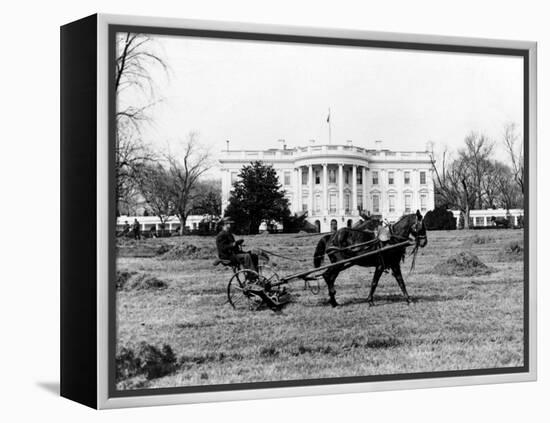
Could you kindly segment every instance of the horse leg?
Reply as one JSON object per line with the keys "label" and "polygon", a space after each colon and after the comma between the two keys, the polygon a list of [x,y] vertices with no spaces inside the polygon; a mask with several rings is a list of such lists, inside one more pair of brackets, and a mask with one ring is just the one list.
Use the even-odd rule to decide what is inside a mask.
{"label": "horse leg", "polygon": [[374,305],[373,296],[377,286],[380,278],[384,270],[383,266],[382,265],[378,265],[375,270],[369,294],[367,298],[367,302],[371,305]]}
{"label": "horse leg", "polygon": [[411,303],[412,299],[407,292],[404,280],[402,276],[401,270],[399,264],[396,264],[392,266],[392,272],[395,278],[396,279],[401,290],[406,299],[407,303]]}
{"label": "horse leg", "polygon": [[323,275],[323,277],[327,285],[330,299],[329,300],[330,303],[332,307],[336,307],[338,304],[335,298],[336,291],[334,287],[334,285],[337,275],[338,277],[339,272],[332,269],[327,269]]}

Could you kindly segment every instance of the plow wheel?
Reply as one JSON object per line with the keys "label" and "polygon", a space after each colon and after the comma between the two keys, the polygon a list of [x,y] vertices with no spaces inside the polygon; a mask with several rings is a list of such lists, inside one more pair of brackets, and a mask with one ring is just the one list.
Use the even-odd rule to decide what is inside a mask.
{"label": "plow wheel", "polygon": [[265,285],[265,278],[256,272],[251,270],[244,269],[235,273],[229,281],[227,288],[228,301],[233,308],[239,310],[256,310],[261,306],[262,300],[260,296],[254,293],[262,290]]}

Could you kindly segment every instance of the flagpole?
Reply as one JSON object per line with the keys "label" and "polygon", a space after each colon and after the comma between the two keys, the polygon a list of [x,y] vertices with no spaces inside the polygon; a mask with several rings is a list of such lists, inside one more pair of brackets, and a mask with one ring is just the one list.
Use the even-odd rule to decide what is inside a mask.
{"label": "flagpole", "polygon": [[329,129],[329,144],[331,144],[331,111],[329,107],[328,119]]}

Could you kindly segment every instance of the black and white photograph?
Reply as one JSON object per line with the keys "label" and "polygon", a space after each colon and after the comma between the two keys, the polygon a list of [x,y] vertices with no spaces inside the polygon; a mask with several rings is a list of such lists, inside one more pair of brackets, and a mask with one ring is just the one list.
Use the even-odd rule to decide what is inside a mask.
{"label": "black and white photograph", "polygon": [[118,27],[112,36],[110,84],[114,98],[111,125],[116,200],[112,235],[116,246],[113,299],[116,323],[113,335],[114,391],[117,395],[143,390],[150,393],[163,388],[249,388],[519,372],[527,369],[526,227],[527,187],[525,166],[525,57],[513,51],[464,49],[460,51],[313,40],[267,40],[209,34],[175,34]]}

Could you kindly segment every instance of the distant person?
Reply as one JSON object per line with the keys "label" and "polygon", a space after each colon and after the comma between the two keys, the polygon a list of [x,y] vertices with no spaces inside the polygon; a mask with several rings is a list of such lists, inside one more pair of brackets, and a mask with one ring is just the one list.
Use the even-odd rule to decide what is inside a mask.
{"label": "distant person", "polygon": [[136,217],[133,224],[133,231],[134,239],[137,240],[141,240],[141,227],[139,222]]}
{"label": "distant person", "polygon": [[120,235],[121,236],[125,236],[129,234],[130,232],[130,226],[127,220],[126,220],[124,224],[123,229]]}
{"label": "distant person", "polygon": [[216,238],[216,244],[219,258],[225,260],[230,260],[233,264],[242,266],[242,268],[258,271],[258,256],[250,252],[242,251],[241,247],[244,241],[243,239],[235,240],[232,230],[233,220],[227,217],[222,220],[222,229]]}

